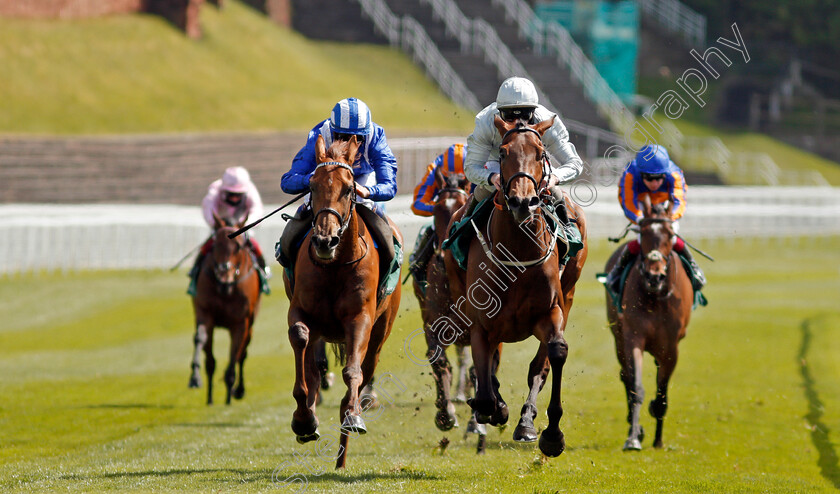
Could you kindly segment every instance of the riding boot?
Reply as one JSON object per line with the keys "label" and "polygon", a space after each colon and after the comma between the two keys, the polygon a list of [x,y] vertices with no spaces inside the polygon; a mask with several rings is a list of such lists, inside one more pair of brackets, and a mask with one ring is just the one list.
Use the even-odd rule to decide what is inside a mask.
{"label": "riding boot", "polygon": [[569,218],[564,195],[561,187],[558,185],[550,188],[551,202],[555,210],[555,214],[565,226],[569,223]]}
{"label": "riding boot", "polygon": [[693,290],[698,292],[706,283],[705,275],[694,259],[688,247],[684,247],[679,253],[689,264],[693,273],[690,273]]}
{"label": "riding boot", "polygon": [[275,246],[275,259],[282,265],[287,268],[291,268],[297,253],[298,244],[311,227],[311,210],[307,209],[302,209],[292,218],[288,218],[287,223],[281,235],[280,239]]}
{"label": "riding boot", "polygon": [[194,282],[196,282],[200,271],[201,265],[205,256],[203,253],[199,253],[196,257],[194,264],[188,273],[188,277]]}
{"label": "riding boot", "polygon": [[632,262],[636,256],[630,250],[626,245],[616,264],[607,276],[607,280],[606,283],[610,290],[615,293],[620,293],[621,288],[620,284],[622,275],[628,264]]}
{"label": "riding boot", "polygon": [[434,244],[435,232],[433,228],[427,226],[423,231],[415,249],[410,258],[411,263],[409,269],[417,282],[421,284],[426,281],[426,272],[428,264],[434,252]]}

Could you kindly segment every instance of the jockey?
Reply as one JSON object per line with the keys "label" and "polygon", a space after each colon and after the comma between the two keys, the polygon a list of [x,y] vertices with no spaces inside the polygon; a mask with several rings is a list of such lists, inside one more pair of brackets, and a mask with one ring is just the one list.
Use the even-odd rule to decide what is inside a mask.
{"label": "jockey", "polygon": [[[635,159],[627,165],[619,182],[618,199],[626,216],[631,223],[636,224],[642,219],[643,213],[639,206],[642,195],[648,195],[652,205],[660,204],[670,200],[672,207],[672,228],[676,234],[680,230],[678,221],[684,214],[686,207],[686,193],[687,187],[682,170],[671,160],[666,149],[658,145],[645,145],[638,152]],[[641,251],[641,246],[638,238],[628,242],[617,263],[609,273],[607,279],[608,286],[616,293],[620,293],[620,279],[625,268]],[[673,236],[673,250],[689,261],[695,275],[692,280],[695,290],[699,290],[705,283],[704,276],[681,237]]]}
{"label": "jockey", "polygon": [[554,117],[554,124],[546,130],[542,138],[543,143],[549,153],[560,162],[560,166],[551,166],[551,172],[546,185],[551,192],[556,208],[564,207],[563,195],[558,185],[570,182],[578,177],[584,166],[573,144],[569,142],[569,135],[564,125],[558,116],[539,104],[536,88],[530,80],[519,77],[511,77],[504,81],[498,91],[496,100],[478,113],[475,119],[475,129],[467,140],[468,148],[464,168],[467,177],[476,187],[465,216],[471,213],[476,204],[504,187],[500,180],[500,166],[499,149],[502,139],[494,123],[495,116],[499,114],[504,121],[511,122],[520,120],[530,125]]}
{"label": "jockey", "polygon": [[361,140],[360,150],[353,166],[355,180],[357,184],[357,202],[367,205],[384,218],[384,206],[382,202],[390,200],[395,196],[397,190],[396,179],[397,166],[396,159],[387,143],[384,130],[371,120],[371,114],[366,104],[357,98],[349,98],[339,101],[333,108],[329,118],[319,123],[309,132],[305,146],[294,157],[291,169],[281,177],[281,189],[288,194],[297,194],[308,190],[310,179],[317,165],[315,153],[315,144],[319,135],[324,137],[327,149],[334,140],[348,140],[354,135]]}
{"label": "jockey", "polygon": [[[390,200],[396,195],[397,189],[396,179],[397,167],[396,159],[387,142],[383,128],[372,121],[370,111],[364,102],[356,98],[345,98],[334,105],[329,118],[319,123],[310,130],[305,146],[295,155],[290,170],[281,177],[281,189],[288,194],[298,194],[309,190],[309,182],[317,166],[315,148],[318,135],[323,136],[327,149],[334,140],[349,140],[355,135],[361,142],[353,167],[357,193],[356,202],[366,205],[386,221],[384,202]],[[300,237],[308,231],[312,223],[305,219],[310,211],[309,197],[285,227],[279,245],[289,243],[294,245]],[[292,264],[285,254],[278,251],[276,260],[288,268]]]}
{"label": "jockey", "polygon": [[[467,151],[466,145],[460,144],[453,144],[443,153],[439,155],[427,166],[427,170],[414,192],[414,200],[411,206],[412,211],[417,215],[427,217],[432,216],[435,204],[438,198],[439,188],[436,178],[436,172],[440,169],[442,176],[458,175],[465,176],[464,169],[464,161]],[[418,236],[413,253],[410,258],[410,269],[417,280],[425,279],[426,266],[434,251],[429,245],[435,235],[434,224],[424,226]]]}
{"label": "jockey", "polygon": [[[222,219],[230,219],[236,224],[243,222],[249,217],[261,217],[263,213],[263,205],[259,192],[251,180],[249,173],[244,167],[227,167],[221,179],[217,179],[209,185],[208,190],[202,202],[202,210],[204,219],[211,228],[215,228],[216,224],[214,213]],[[251,249],[260,268],[264,273],[266,278],[270,277],[270,270],[266,265],[260,246],[254,238],[246,235],[246,243]],[[197,278],[201,263],[206,255],[212,249],[213,241],[213,235],[203,245],[190,272],[190,276],[195,280]]]}

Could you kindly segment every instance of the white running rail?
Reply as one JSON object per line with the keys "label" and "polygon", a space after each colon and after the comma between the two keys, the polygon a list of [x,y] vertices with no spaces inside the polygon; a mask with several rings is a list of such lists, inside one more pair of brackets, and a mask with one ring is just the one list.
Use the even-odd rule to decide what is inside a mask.
{"label": "white running rail", "polygon": [[639,0],[643,15],[652,20],[671,33],[676,33],[682,36],[690,46],[697,48],[705,47],[706,37],[706,17],[696,12],[677,0]]}

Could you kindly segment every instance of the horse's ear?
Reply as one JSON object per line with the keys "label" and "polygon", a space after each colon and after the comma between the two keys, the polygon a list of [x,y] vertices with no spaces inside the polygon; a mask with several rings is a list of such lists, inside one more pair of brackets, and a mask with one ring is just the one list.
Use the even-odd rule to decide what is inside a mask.
{"label": "horse's ear", "polygon": [[644,216],[646,218],[652,218],[652,207],[650,198],[649,194],[646,193],[642,195],[642,204]]}
{"label": "horse's ear", "polygon": [[509,123],[503,120],[499,114],[496,114],[494,120],[494,124],[502,137],[510,130],[515,127],[515,123]]}
{"label": "horse's ear", "polygon": [[225,223],[219,215],[214,211],[213,210],[214,226],[214,230],[217,230],[225,225]]}
{"label": "horse's ear", "polygon": [[356,135],[353,135],[348,142],[349,146],[348,147],[347,155],[348,163],[352,164],[355,162],[356,156],[361,143],[358,139]]}
{"label": "horse's ear", "polygon": [[666,218],[671,219],[672,217],[673,203],[670,201],[668,201],[668,204],[666,212],[665,211]]}
{"label": "horse's ear", "polygon": [[321,135],[319,135],[316,141],[315,146],[316,162],[321,163],[326,161],[326,147],[324,137]]}
{"label": "horse's ear", "polygon": [[553,125],[556,115],[552,115],[551,117],[538,123],[534,126],[534,130],[536,130],[542,137],[548,128],[549,128]]}
{"label": "horse's ear", "polygon": [[434,174],[436,184],[439,190],[445,188],[446,184],[446,182],[440,167],[436,167]]}

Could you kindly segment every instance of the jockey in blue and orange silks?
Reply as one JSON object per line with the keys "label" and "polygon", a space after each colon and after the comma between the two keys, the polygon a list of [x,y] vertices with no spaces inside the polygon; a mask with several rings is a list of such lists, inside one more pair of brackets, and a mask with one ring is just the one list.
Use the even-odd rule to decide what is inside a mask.
{"label": "jockey in blue and orange silks", "polygon": [[[685,212],[687,187],[683,172],[670,158],[666,149],[658,145],[646,145],[639,150],[635,159],[628,164],[619,180],[618,199],[625,215],[631,223],[636,224],[642,219],[643,213],[640,207],[640,202],[646,194],[649,198],[652,206],[670,201],[672,226],[675,233],[679,232],[679,220]],[[617,263],[607,276],[607,283],[617,294],[620,290],[620,279],[625,268],[642,251],[638,238],[627,243]],[[705,282],[702,272],[681,238],[674,236],[673,250],[688,260],[695,272],[695,290],[699,290]]]}
{"label": "jockey in blue and orange silks", "polygon": [[[414,200],[411,206],[412,211],[417,215],[427,217],[433,216],[434,207],[438,199],[440,185],[436,179],[438,169],[445,178],[451,175],[459,175],[466,181],[464,166],[467,149],[465,144],[453,144],[444,152],[436,157],[427,167],[426,172],[414,192]],[[434,222],[423,227],[418,236],[413,252],[410,257],[410,269],[418,280],[425,278],[426,266],[434,251],[431,247],[427,249],[426,244],[435,238]]]}

